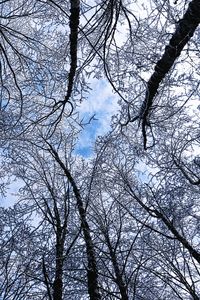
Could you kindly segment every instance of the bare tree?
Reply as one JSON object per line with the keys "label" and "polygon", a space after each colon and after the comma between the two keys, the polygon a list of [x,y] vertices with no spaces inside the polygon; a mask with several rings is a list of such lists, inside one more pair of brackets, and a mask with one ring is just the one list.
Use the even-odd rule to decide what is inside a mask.
{"label": "bare tree", "polygon": [[[133,149],[131,143],[123,137],[110,135],[107,139],[107,144],[97,166],[97,177],[99,182],[99,175],[101,174],[99,187],[102,192],[102,198],[100,207],[106,206],[102,212],[102,218],[98,217],[98,211],[102,211],[95,207],[97,224],[99,223],[99,228],[104,232],[105,240],[104,244],[111,247],[110,242],[115,236],[117,243],[112,242],[112,246],[117,252],[117,245],[120,245],[120,240],[122,240],[124,245],[123,231],[129,234],[129,243],[133,242],[133,248],[125,260],[129,261],[133,256],[137,257],[142,254],[140,264],[136,265],[135,269],[139,268],[145,274],[152,280],[158,281],[154,290],[163,286],[163,293],[173,293],[179,300],[180,295],[185,293],[190,295],[194,299],[198,299],[199,295],[198,285],[199,279],[199,262],[198,229],[198,223],[193,211],[197,209],[196,202],[198,191],[194,191],[193,185],[184,187],[185,181],[181,182],[179,178],[179,184],[172,182],[172,167],[170,173],[162,175],[162,170],[161,166],[157,165],[156,176],[150,173],[151,169],[141,176],[137,169],[137,164],[142,166],[142,155],[145,159],[149,157],[143,153],[140,157],[136,147]],[[142,291],[150,295],[148,290],[144,291],[136,280],[135,285],[136,292],[141,295]],[[116,205],[119,206],[119,216],[113,217]],[[175,275],[170,277],[166,269],[170,268]],[[108,233],[110,228],[114,228],[109,240]],[[129,271],[128,264],[124,271],[126,275]],[[149,177],[149,183],[143,183],[143,182]],[[120,229],[115,233],[116,227]],[[95,188],[98,192],[97,185],[96,183]],[[162,285],[166,283],[166,288]],[[129,297],[131,292],[129,289]]]}
{"label": "bare tree", "polygon": [[[197,101],[199,97],[199,34],[198,30],[200,6],[199,0],[170,2],[169,0],[135,1],[126,0],[82,1],[20,1],[7,0],[0,2],[1,21],[0,25],[1,47],[0,80],[0,117],[2,179],[10,176],[23,181],[23,187],[19,189],[14,207],[9,209],[1,208],[0,228],[2,235],[0,241],[1,271],[0,296],[6,300],[46,299],[50,300],[75,299],[139,299],[200,299],[199,283],[200,279],[199,216],[199,109]],[[76,149],[79,132],[85,128],[79,117],[79,104],[88,96],[90,77],[104,79],[117,95],[121,112],[111,120],[111,131],[103,137],[99,137],[94,145],[93,157],[86,159],[77,153]],[[5,190],[5,183],[0,186]]]}

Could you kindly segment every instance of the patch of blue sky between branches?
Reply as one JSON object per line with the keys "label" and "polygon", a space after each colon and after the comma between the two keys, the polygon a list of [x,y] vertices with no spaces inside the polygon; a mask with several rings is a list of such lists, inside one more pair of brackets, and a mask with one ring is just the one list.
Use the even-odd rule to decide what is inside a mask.
{"label": "patch of blue sky between branches", "polygon": [[[117,101],[118,97],[112,91],[112,89],[108,83],[104,80],[92,79],[91,84],[92,89],[89,96],[87,100],[83,101],[80,107],[80,117],[84,122],[89,124],[84,126],[82,131],[80,133],[78,141],[76,147],[75,153],[84,157],[88,157],[92,155],[93,151],[93,146],[97,137],[103,135],[110,130],[111,117],[116,114],[119,108]],[[88,123],[89,119],[91,121]]]}

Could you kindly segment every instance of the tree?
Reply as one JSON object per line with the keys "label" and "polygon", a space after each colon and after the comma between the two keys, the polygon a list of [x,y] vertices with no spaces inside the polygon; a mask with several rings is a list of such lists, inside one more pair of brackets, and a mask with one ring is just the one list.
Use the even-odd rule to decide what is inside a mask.
{"label": "tree", "polygon": [[[142,164],[143,159],[147,159],[150,156],[145,154],[144,150],[141,157],[137,151],[137,147],[133,148],[131,142],[127,139],[120,140],[120,136],[109,137],[97,169],[97,177],[99,182],[99,174],[101,174],[100,189],[104,196],[104,200],[101,199],[101,203],[105,203],[106,208],[103,214],[104,222],[106,225],[108,216],[112,219],[107,226],[121,229],[112,235],[117,239],[117,246],[122,239],[124,245],[123,231],[125,231],[125,238],[129,231],[129,243],[133,242],[137,245],[136,256],[140,253],[144,256],[145,264],[139,268],[151,270],[147,277],[157,276],[155,287],[160,289],[162,288],[163,295],[171,289],[170,294],[174,294],[173,299],[180,296],[186,292],[194,299],[198,299],[199,295],[198,285],[199,279],[199,261],[198,234],[197,216],[193,213],[199,205],[196,202],[198,191],[194,191],[193,185],[189,183],[186,185],[184,176],[178,180],[172,177],[173,168],[170,168],[171,171],[162,175],[162,165],[157,164],[156,174],[151,175],[150,171],[154,170],[151,162],[152,169],[148,170],[141,176],[137,170]],[[123,210],[125,215],[121,218],[111,217],[115,210],[115,205],[119,206],[119,213],[123,216]],[[170,280],[167,274],[169,268],[176,274],[174,278],[171,273]],[[158,297],[159,292],[156,290],[154,297]],[[135,238],[130,239],[130,235],[135,234]],[[116,251],[117,247],[113,241],[113,246]],[[166,286],[162,286],[160,280],[164,282]],[[130,259],[127,255],[123,261]],[[151,297],[147,293],[144,297]],[[96,221],[98,225],[101,219]],[[143,246],[146,251],[142,252]],[[97,189],[97,182],[94,187]],[[134,227],[133,219],[136,223]],[[165,160],[161,159],[163,164]],[[121,222],[124,223],[124,229]],[[128,217],[124,217],[127,213]],[[141,293],[141,289],[137,293]]]}
{"label": "tree", "polygon": [[[0,251],[1,255],[0,294],[1,299],[47,299],[52,300],[75,299],[121,299],[125,300],[132,299],[199,299],[199,267],[200,259],[199,236],[199,108],[196,100],[199,96],[199,38],[200,0],[192,0],[189,4],[185,2],[112,0],[95,1],[17,1],[7,0],[0,2],[1,14],[0,32],[1,36],[1,127],[1,156],[2,178],[14,178],[24,183],[18,192],[15,205],[8,209],[1,207],[1,229]],[[93,155],[88,160],[77,153],[77,142],[79,134],[94,119],[88,115],[86,120],[81,120],[79,107],[81,102],[85,101],[90,90],[90,77],[106,80],[119,99],[120,112],[112,119],[110,132],[95,141]],[[1,191],[5,191],[6,183],[2,182]]]}

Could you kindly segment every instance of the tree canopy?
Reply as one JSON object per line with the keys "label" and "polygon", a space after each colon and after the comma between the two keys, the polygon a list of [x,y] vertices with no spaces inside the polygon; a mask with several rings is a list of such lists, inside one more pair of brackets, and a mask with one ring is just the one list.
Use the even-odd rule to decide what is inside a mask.
{"label": "tree canopy", "polygon": [[[1,194],[0,217],[0,300],[66,300],[104,300],[129,300],[200,299],[200,206],[199,201],[200,171],[199,96],[200,30],[200,0],[185,1],[155,0],[142,1],[136,0],[31,0],[2,0],[0,4],[0,96]],[[105,85],[116,100],[114,112],[108,125],[104,115],[110,109],[109,98],[103,99]],[[89,129],[93,131],[91,147],[86,139],[83,146],[90,149],[90,156],[78,148],[81,135]],[[9,203],[9,189],[16,182],[14,203]],[[110,128],[97,134],[97,123]],[[98,106],[101,101],[106,105],[98,116]],[[90,109],[91,102],[96,109],[96,116]],[[84,106],[86,113],[81,113]]]}

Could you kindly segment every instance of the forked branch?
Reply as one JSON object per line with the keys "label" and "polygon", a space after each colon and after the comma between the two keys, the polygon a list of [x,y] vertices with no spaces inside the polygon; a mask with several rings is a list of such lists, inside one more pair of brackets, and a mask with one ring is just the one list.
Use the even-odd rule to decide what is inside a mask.
{"label": "forked branch", "polygon": [[177,24],[176,29],[169,42],[165,49],[164,53],[161,58],[155,65],[154,72],[147,83],[146,95],[141,107],[139,115],[135,118],[133,120],[139,119],[142,120],[142,130],[144,145],[144,149],[147,149],[147,135],[146,130],[147,126],[150,126],[149,115],[152,108],[153,102],[161,82],[165,77],[174,64],[175,60],[179,57],[184,47],[192,37],[200,22],[200,0],[194,0],[189,3],[189,7],[181,20]]}

